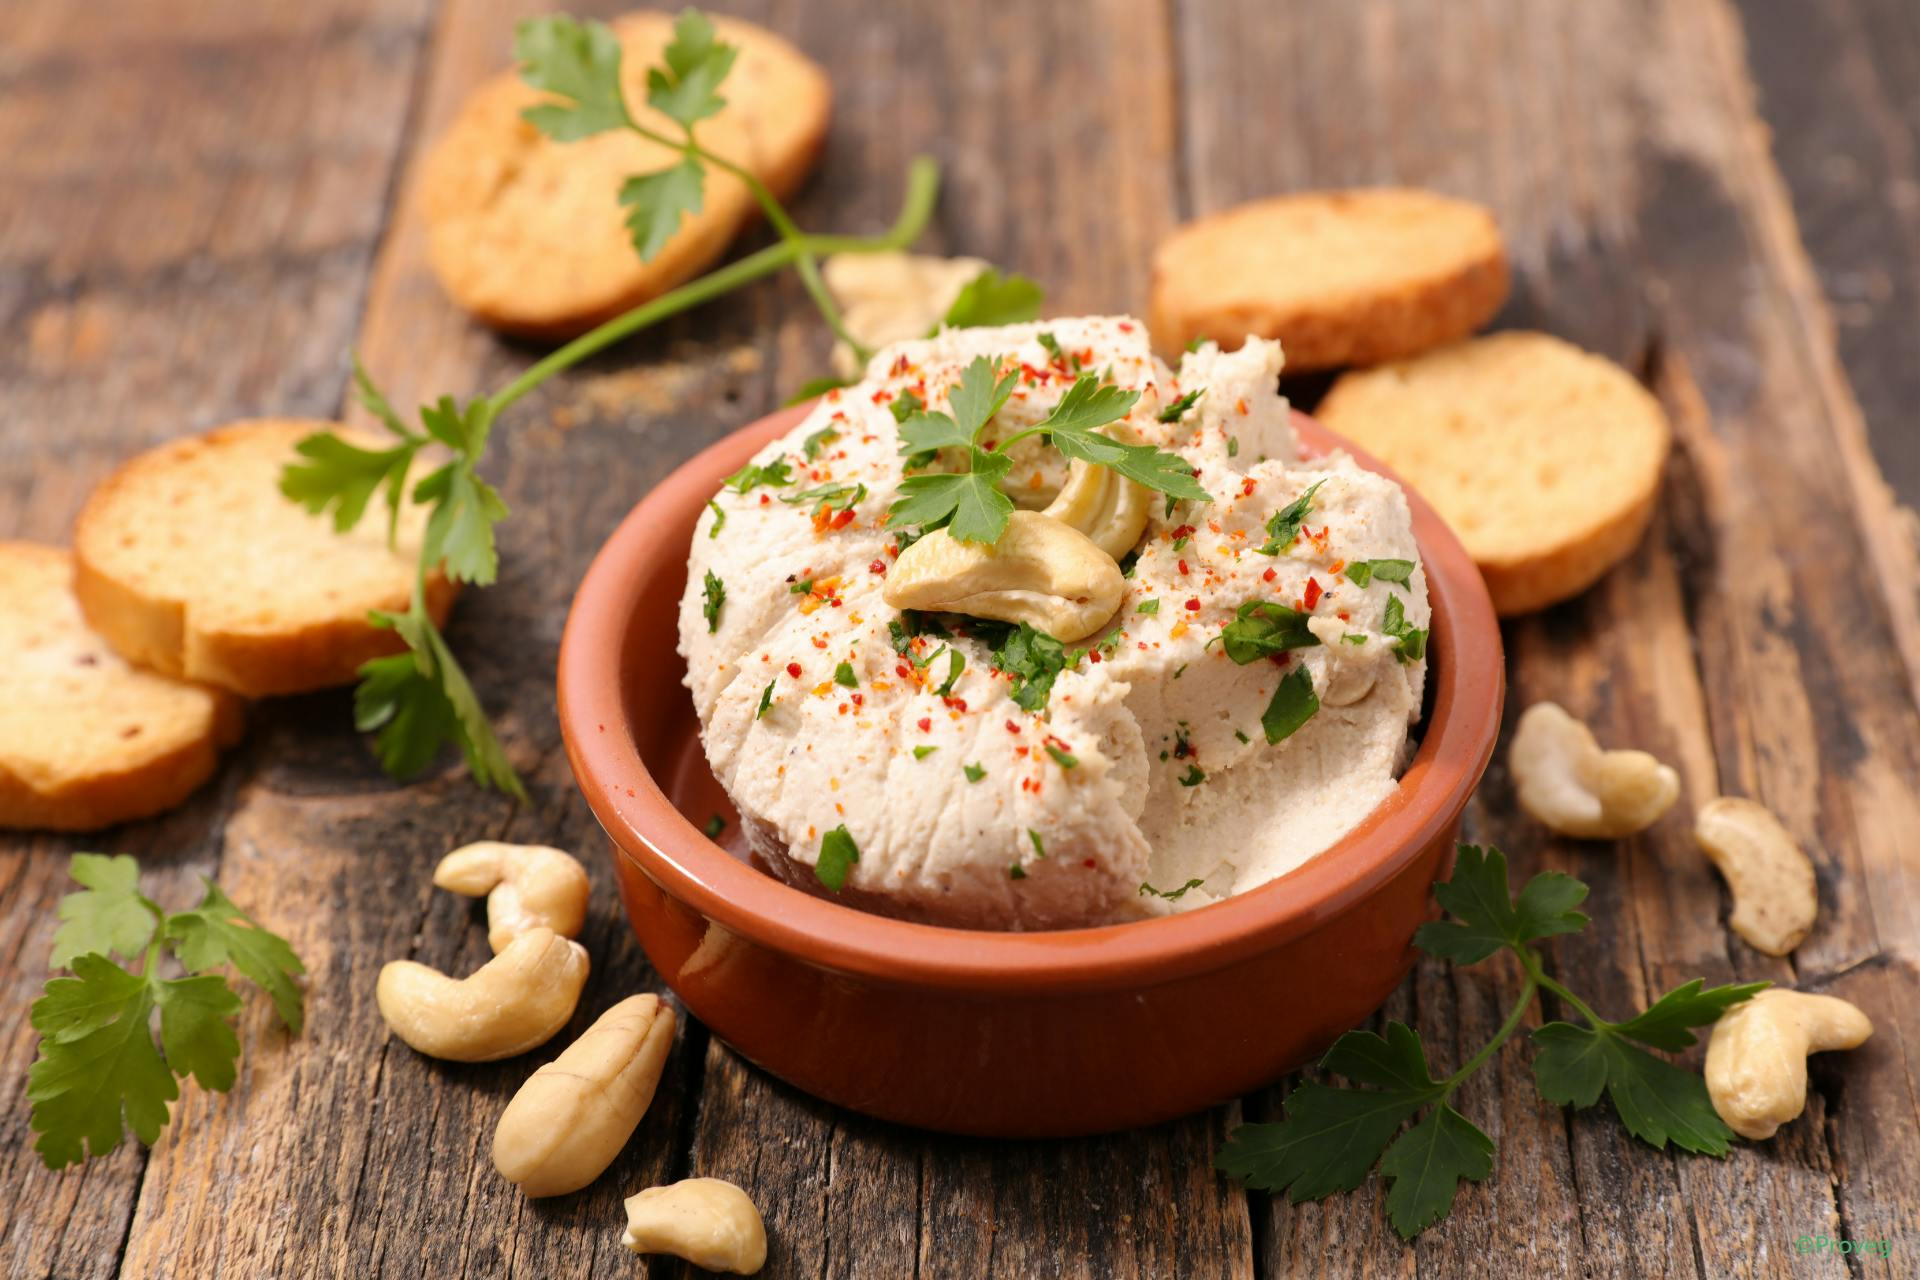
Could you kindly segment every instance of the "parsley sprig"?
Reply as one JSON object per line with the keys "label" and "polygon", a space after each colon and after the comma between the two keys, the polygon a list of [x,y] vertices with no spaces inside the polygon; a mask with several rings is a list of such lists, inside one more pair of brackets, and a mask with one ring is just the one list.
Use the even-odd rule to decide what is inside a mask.
{"label": "parsley sprig", "polygon": [[1001,375],[1002,360],[982,355],[970,362],[948,395],[950,413],[921,408],[899,422],[900,453],[911,465],[930,459],[945,448],[965,451],[967,470],[907,476],[887,517],[888,526],[917,525],[926,530],[944,526],[958,541],[993,544],[1003,533],[1015,506],[999,485],[1012,467],[1011,446],[1029,437],[1044,436],[1065,456],[1105,467],[1176,499],[1211,501],[1187,461],[1150,445],[1130,445],[1099,433],[1099,429],[1125,417],[1140,396],[1092,374],[1081,374],[1043,420],[987,448],[981,444],[981,434],[1010,397],[1021,376],[1017,367]]}
{"label": "parsley sprig", "polygon": [[1448,1214],[1460,1181],[1485,1179],[1491,1172],[1495,1143],[1451,1104],[1454,1094],[1517,1030],[1539,991],[1556,996],[1586,1024],[1552,1021],[1531,1033],[1535,1086],[1548,1101],[1587,1108],[1605,1092],[1629,1133],[1659,1149],[1672,1144],[1698,1154],[1724,1155],[1735,1135],[1716,1115],[1699,1074],[1648,1053],[1644,1046],[1676,1052],[1697,1042],[1693,1031],[1769,985],[1763,982],[1706,988],[1700,980],[1687,982],[1626,1021],[1608,1021],[1546,971],[1537,941],[1585,929],[1589,919],[1575,908],[1587,897],[1587,885],[1560,872],[1540,872],[1513,897],[1504,856],[1497,848],[1461,845],[1453,877],[1434,891],[1451,918],[1422,925],[1413,940],[1424,952],[1467,966],[1506,950],[1517,960],[1525,980],[1510,1012],[1497,1033],[1453,1073],[1435,1078],[1417,1031],[1390,1020],[1383,1035],[1356,1030],[1339,1037],[1319,1066],[1354,1083],[1352,1088],[1310,1081],[1288,1095],[1282,1122],[1241,1125],[1217,1155],[1217,1166],[1255,1188],[1287,1192],[1295,1203],[1358,1188],[1377,1163],[1388,1182],[1386,1209],[1395,1229],[1407,1239]]}
{"label": "parsley sprig", "polygon": [[[192,1076],[202,1087],[225,1092],[235,1083],[239,1043],[232,1024],[243,1003],[221,970],[231,966],[270,994],[281,1022],[295,1035],[303,1028],[303,994],[295,979],[305,970],[284,939],[264,929],[210,880],[198,906],[171,914],[138,891],[138,864],[132,857],[79,853],[70,860],[70,875],[84,887],[62,898],[50,964],[74,976],[51,978],[29,1014],[39,1038],[38,1057],[29,1070],[27,1092],[37,1149],[47,1167],[55,1170],[116,1149],[127,1126],[149,1146],[169,1120],[169,1104],[179,1096],[175,1077]],[[186,975],[162,977],[161,961],[170,952]],[[129,972],[113,956],[139,960],[139,968]],[[151,1024],[158,1011],[159,1044]]]}
{"label": "parsley sprig", "polygon": [[[355,698],[356,726],[376,733],[376,754],[387,772],[404,777],[425,768],[448,742],[459,745],[476,781],[524,800],[525,789],[494,732],[479,698],[429,611],[429,589],[438,573],[455,582],[485,587],[499,576],[495,528],[509,513],[498,492],[478,475],[493,426],[507,409],[550,378],[645,328],[788,267],[794,268],[829,327],[864,359],[870,352],[848,334],[816,266],[824,254],[898,251],[916,240],[930,217],[938,181],[936,165],[922,156],[909,165],[905,201],[893,228],[875,237],[803,233],[757,175],[701,145],[696,127],[725,105],[720,93],[737,55],[698,11],[682,13],[661,63],[647,71],[647,103],[671,122],[668,134],[636,120],[621,88],[621,45],[608,27],[560,15],[522,22],[515,45],[524,80],[552,97],[523,113],[529,124],[557,141],[569,142],[620,129],[635,132],[678,153],[668,168],[630,178],[619,193],[635,249],[643,260],[651,259],[702,201],[709,169],[725,171],[745,184],[778,236],[776,242],[639,306],[552,351],[499,390],[461,403],[446,395],[420,411],[418,429],[405,423],[355,360],[356,397],[385,429],[388,439],[372,445],[328,431],[305,438],[279,480],[283,494],[315,513],[330,512],[337,530],[355,527],[378,494],[394,541],[405,504],[424,505],[429,512],[407,611],[374,613],[372,621],[401,635],[407,651],[364,664]],[[975,291],[975,306],[1016,304],[1004,280]],[[427,454],[445,451],[448,460],[409,487],[411,468]]]}

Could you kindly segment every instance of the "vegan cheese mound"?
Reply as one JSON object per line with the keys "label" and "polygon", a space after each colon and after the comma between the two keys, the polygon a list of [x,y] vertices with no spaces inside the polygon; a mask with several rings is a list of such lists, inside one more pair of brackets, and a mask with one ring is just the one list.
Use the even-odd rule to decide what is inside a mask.
{"label": "vegan cheese mound", "polygon": [[[1230,354],[1203,343],[1171,370],[1153,354],[1144,325],[1121,316],[947,331],[878,352],[860,384],[828,393],[798,427],[764,449],[716,495],[693,535],[678,631],[708,762],[736,805],[757,861],[790,882],[863,908],[930,922],[988,929],[1047,929],[1117,922],[1203,906],[1296,869],[1349,832],[1395,790],[1421,704],[1429,598],[1402,490],[1343,455],[1301,457],[1278,384],[1280,345],[1256,339]],[[1109,624],[1073,646],[956,615],[906,615],[884,603],[885,582],[912,531],[885,523],[904,476],[948,464],[902,457],[899,421],[914,403],[942,411],[965,366],[986,355],[1020,380],[982,439],[1000,440],[1042,419],[1084,372],[1141,394],[1124,420],[1140,440],[1184,457],[1212,501],[1153,502],[1154,519],[1128,558],[1125,599]],[[1068,462],[1040,435],[1014,443],[1003,489],[1020,508],[1043,508],[1064,482]],[[1223,633],[1258,604],[1253,620],[1286,617],[1303,648],[1251,654]],[[1192,391],[1199,399],[1170,423],[1160,414]]]}

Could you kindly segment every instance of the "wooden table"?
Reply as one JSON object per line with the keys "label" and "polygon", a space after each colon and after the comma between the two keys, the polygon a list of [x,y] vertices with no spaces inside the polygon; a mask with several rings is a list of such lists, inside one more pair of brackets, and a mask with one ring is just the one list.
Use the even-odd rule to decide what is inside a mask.
{"label": "wooden table", "polygon": [[[551,680],[567,599],[597,545],[635,500],[693,450],[774,405],[823,366],[827,338],[792,280],[758,287],[640,339],[515,409],[498,435],[491,469],[512,503],[501,586],[466,597],[450,629],[533,792],[524,807],[475,789],[451,763],[403,789],[378,773],[339,693],[264,704],[220,777],[178,813],[83,840],[9,837],[0,856],[0,1259],[8,1276],[564,1276],[642,1272],[618,1242],[623,1194],[694,1171],[738,1180],[764,1208],[774,1245],[765,1275],[1889,1275],[1920,1269],[1920,994],[1916,994],[1920,627],[1912,503],[1920,486],[1920,13],[1909,0],[1480,0],[903,5],[880,0],[726,4],[789,35],[829,67],[840,96],[828,154],[795,212],[816,228],[875,229],[890,219],[909,154],[937,153],[948,181],[927,249],[972,252],[1043,279],[1057,313],[1142,309],[1151,248],[1179,220],[1256,194],[1341,184],[1418,183],[1490,202],[1510,237],[1518,287],[1502,323],[1548,329],[1618,359],[1658,392],[1679,436],[1656,525],[1634,558],[1581,600],[1507,628],[1513,709],[1550,696],[1681,769],[1681,811],[1623,848],[1556,841],[1519,815],[1500,761],[1470,811],[1470,834],[1505,846],[1522,872],[1558,866],[1591,881],[1596,928],[1553,948],[1554,965],[1621,1010],[1684,978],[1767,979],[1847,996],[1879,1027],[1863,1051],[1816,1062],[1806,1118],[1723,1161],[1654,1152],[1631,1141],[1604,1106],[1574,1116],[1536,1097],[1517,1041],[1463,1093],[1462,1109],[1501,1144],[1495,1176],[1463,1190],[1452,1218],[1406,1247],[1385,1227],[1380,1187],[1297,1208],[1224,1183],[1209,1161],[1230,1125],[1274,1113],[1287,1085],[1160,1129],[1083,1141],[1021,1144],[953,1140],[876,1124],[798,1095],[688,1026],[651,1114],[612,1172],[581,1196],[529,1205],[488,1164],[492,1122],[529,1067],[438,1065],[390,1043],[371,999],[376,967],[399,955],[466,972],[487,954],[473,907],[427,884],[436,857],[476,836],[556,843],[589,854],[599,891],[586,936],[598,969],[581,1014],[655,983],[618,910],[600,840],[560,752]],[[236,417],[339,415],[354,347],[399,403],[495,388],[536,354],[473,327],[437,293],[408,203],[422,151],[476,80],[507,62],[515,1],[12,0],[0,16],[0,536],[61,540],[88,488],[131,451]],[[23,1084],[67,853],[86,847],[140,854],[157,895],[179,903],[210,873],[292,941],[311,969],[309,1032],[290,1043],[250,1001],[240,1085],[227,1097],[188,1088],[161,1143],[49,1175],[31,1152]],[[1821,923],[1788,961],[1764,958],[1727,933],[1725,892],[1690,842],[1684,812],[1719,791],[1764,799],[1808,845],[1820,869]],[[1451,1064],[1490,1033],[1517,982],[1510,967],[1421,964],[1388,1006]],[[1891,1260],[1797,1256],[1796,1236],[1890,1239]]]}

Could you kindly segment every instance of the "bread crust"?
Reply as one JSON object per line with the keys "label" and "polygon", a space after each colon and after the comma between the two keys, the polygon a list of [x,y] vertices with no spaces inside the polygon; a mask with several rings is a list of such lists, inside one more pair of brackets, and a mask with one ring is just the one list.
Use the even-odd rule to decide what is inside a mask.
{"label": "bread crust", "polygon": [[[759,210],[744,184],[709,167],[702,202],[651,260],[642,264],[633,249],[617,197],[625,178],[671,165],[678,155],[623,130],[569,143],[553,142],[521,119],[521,112],[545,97],[507,71],[479,86],[427,158],[419,194],[432,268],[452,300],[491,328],[544,341],[570,338],[688,280],[712,264]],[[779,199],[791,194],[810,172],[824,145],[831,108],[831,87],[823,70],[780,37],[744,21],[715,18],[717,36],[740,50],[722,93],[729,106],[697,127],[702,145],[752,171]],[[645,74],[672,37],[672,15],[642,10],[611,23],[623,49],[622,80],[637,120],[672,137],[679,128],[645,106]]]}
{"label": "bread crust", "polygon": [[9,617],[0,624],[0,683],[7,704],[0,711],[0,828],[89,831],[156,814],[180,803],[214,774],[221,750],[238,741],[245,720],[242,701],[223,691],[176,681],[126,666],[84,623],[68,588],[71,566],[66,551],[31,544],[0,542],[0,594]]}
{"label": "bread crust", "polygon": [[[217,686],[250,697],[288,694],[354,682],[364,662],[405,649],[400,636],[367,620],[371,610],[406,610],[425,513],[411,504],[405,511],[396,548],[385,547],[383,513],[372,509],[349,535],[336,534],[327,518],[310,515],[279,494],[276,480],[299,438],[339,425],[316,421],[264,419],[240,422],[160,446],[128,461],[90,495],[75,528],[74,592],[88,621],[125,659],[173,677]],[[427,578],[426,607],[437,624],[445,620],[457,588],[436,571]]]}
{"label": "bread crust", "polygon": [[1425,355],[1341,376],[1315,411],[1325,426],[1379,456],[1438,508],[1473,556],[1502,617],[1530,613],[1580,594],[1633,552],[1652,519],[1672,432],[1660,404],[1625,370],[1549,335],[1509,331],[1467,341]]}
{"label": "bread crust", "polygon": [[1404,357],[1469,336],[1494,316],[1509,296],[1510,276],[1504,243],[1491,213],[1481,206],[1423,191],[1381,188],[1288,195],[1238,206],[1180,227],[1156,252],[1152,280],[1151,329],[1169,353],[1203,337],[1234,350],[1252,335],[1281,340],[1289,373],[1368,364]]}

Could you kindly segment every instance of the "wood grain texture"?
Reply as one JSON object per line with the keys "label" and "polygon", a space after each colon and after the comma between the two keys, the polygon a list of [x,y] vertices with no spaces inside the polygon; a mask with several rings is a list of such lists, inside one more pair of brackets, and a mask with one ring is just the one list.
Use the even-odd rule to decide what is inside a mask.
{"label": "wood grain texture", "polygon": [[[206,871],[292,941],[311,969],[309,1031],[292,1042],[250,1001],[239,1085],[229,1096],[187,1091],[161,1144],[51,1176],[33,1158],[21,1091],[68,841],[11,838],[0,853],[0,1271],[11,1276],[525,1276],[690,1273],[676,1262],[637,1263],[617,1244],[625,1193],[691,1173],[734,1178],[762,1205],[773,1241],[766,1276],[1839,1275],[1839,1263],[1792,1253],[1799,1234],[1890,1239],[1893,1260],[1853,1259],[1851,1275],[1900,1274],[1920,1252],[1920,1076],[1905,1048],[1920,1032],[1912,830],[1920,829],[1920,576],[1894,492],[1920,499],[1909,421],[1920,279],[1915,243],[1920,23],[1900,0],[1604,2],[1385,0],[1278,8],[1258,0],[1095,0],[1075,6],[889,4],[881,0],[743,0],[718,6],[781,31],[828,67],[839,94],[827,155],[794,209],[803,225],[861,231],[891,220],[906,158],[927,149],[942,160],[947,189],[925,248],[978,254],[1046,280],[1057,313],[1140,308],[1152,245],[1179,219],[1279,189],[1412,182],[1491,203],[1511,239],[1518,285],[1502,323],[1547,329],[1622,361],[1661,395],[1679,436],[1656,526],[1632,560],[1582,599],[1508,627],[1512,713],[1547,696],[1677,766],[1686,791],[1676,815],[1620,848],[1556,840],[1519,816],[1500,760],[1472,806],[1469,835],[1503,844],[1520,872],[1557,866],[1591,882],[1594,929],[1551,948],[1553,969],[1611,1012],[1688,978],[1769,978],[1854,999],[1879,1027],[1867,1048],[1815,1063],[1807,1119],[1722,1161],[1649,1152],[1604,1107],[1573,1115],[1539,1101],[1516,1042],[1457,1101],[1502,1147],[1493,1177],[1463,1190],[1452,1219],[1403,1247],[1386,1223],[1380,1186],[1306,1206],[1241,1192],[1210,1169],[1232,1124],[1275,1116],[1290,1081],[1231,1106],[1141,1133],[1032,1145],[940,1138],[869,1121],[801,1096],[686,1025],[653,1109],[611,1173],[582,1194],[529,1205],[494,1175],[486,1153],[504,1101],[542,1055],[471,1068],[427,1061],[389,1039],[370,998],[379,964],[404,955],[457,972],[486,959],[481,907],[429,888],[433,861],[461,841],[489,836],[576,848],[594,872],[593,976],[568,1037],[625,994],[659,987],[621,919],[594,823],[570,782],[553,713],[551,676],[568,598],[592,554],[633,500],[699,447],[770,408],[825,365],[826,336],[793,280],[771,281],[643,336],[519,404],[499,427],[487,469],[510,501],[500,586],[464,598],[449,630],[531,790],[527,806],[477,792],[452,760],[402,789],[374,769],[337,693],[258,706],[242,753],[185,809],[94,842],[140,855],[159,897],[184,902]],[[345,350],[356,345],[397,404],[497,388],[538,354],[483,333],[445,303],[427,269],[410,176],[469,88],[502,66],[529,0],[335,0],[308,6],[115,0],[109,17],[46,4],[0,9],[0,132],[13,177],[0,192],[0,319],[25,341],[0,346],[0,536],[59,538],[93,480],[141,445],[246,413],[345,414]],[[1691,843],[1685,811],[1721,791],[1773,806],[1816,858],[1824,913],[1812,938],[1788,961],[1758,956],[1724,929],[1725,891]],[[1519,980],[1501,960],[1464,970],[1424,960],[1382,1013],[1419,1026],[1437,1063],[1457,1064],[1498,1027]]]}

